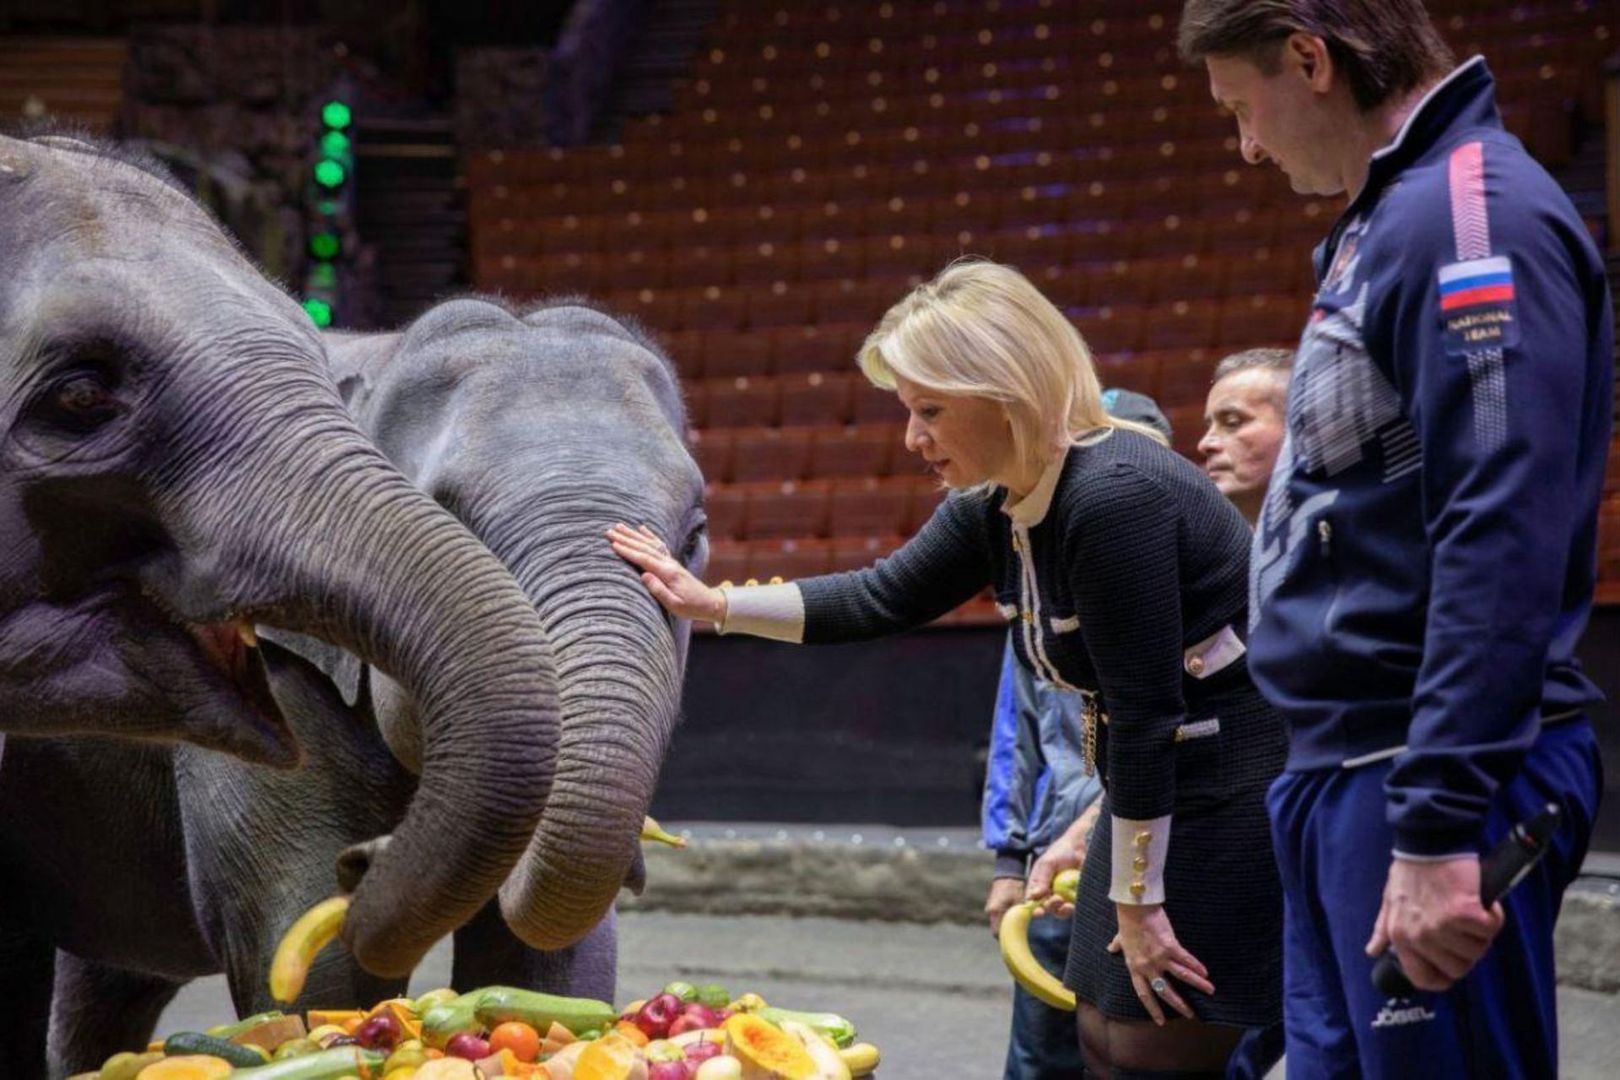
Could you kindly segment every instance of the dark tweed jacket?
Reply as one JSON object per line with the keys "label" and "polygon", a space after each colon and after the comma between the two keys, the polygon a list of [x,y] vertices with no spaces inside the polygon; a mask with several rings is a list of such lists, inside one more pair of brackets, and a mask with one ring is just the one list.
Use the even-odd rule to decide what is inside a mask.
{"label": "dark tweed jacket", "polygon": [[[1245,628],[1250,532],[1241,516],[1193,464],[1145,436],[1121,430],[1092,444],[1073,446],[1048,483],[1050,506],[1027,506],[1045,493],[1038,489],[1011,516],[1004,508],[1006,489],[951,495],[910,542],[868,569],[795,581],[804,599],[804,642],[834,642],[870,637],[924,625],[991,585],[1004,614],[1019,621],[1013,637],[1020,662],[1057,685],[1097,694],[1108,719],[1100,761],[1116,818],[1147,820],[1171,814],[1178,803],[1178,784],[1205,794],[1240,778],[1220,765],[1232,757],[1251,758],[1241,732],[1220,731],[1210,738],[1178,740],[1177,728],[1208,715],[1211,702],[1251,688],[1242,659],[1210,678],[1196,679],[1186,671],[1184,651],[1228,626]],[[1193,755],[1209,767],[1187,768]]]}

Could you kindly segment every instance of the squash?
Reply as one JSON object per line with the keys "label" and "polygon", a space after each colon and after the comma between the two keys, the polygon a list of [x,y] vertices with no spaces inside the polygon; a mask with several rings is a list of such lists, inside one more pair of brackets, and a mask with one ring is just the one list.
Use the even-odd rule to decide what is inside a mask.
{"label": "squash", "polygon": [[727,1037],[726,1053],[742,1062],[744,1080],[816,1080],[819,1071],[816,1062],[797,1039],[776,1026],[752,1014],[738,1013],[728,1018],[724,1025]]}
{"label": "squash", "polygon": [[785,1020],[780,1025],[783,1031],[797,1040],[815,1062],[817,1070],[815,1074],[816,1080],[852,1080],[851,1070],[830,1040],[808,1026],[792,1020]]}
{"label": "squash", "polygon": [[647,1061],[634,1043],[617,1033],[609,1033],[601,1038],[587,1043],[574,1066],[572,1080],[647,1080]]}
{"label": "squash", "polygon": [[137,1076],[137,1080],[221,1080],[230,1075],[234,1067],[230,1062],[222,1058],[205,1055],[182,1055],[167,1057],[143,1068]]}

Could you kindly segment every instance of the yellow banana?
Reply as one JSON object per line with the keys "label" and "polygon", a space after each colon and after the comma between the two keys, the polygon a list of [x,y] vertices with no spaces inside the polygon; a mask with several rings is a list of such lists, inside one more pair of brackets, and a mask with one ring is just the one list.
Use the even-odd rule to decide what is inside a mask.
{"label": "yellow banana", "polygon": [[880,1061],[880,1053],[875,1045],[868,1043],[856,1043],[837,1052],[848,1067],[853,1078],[863,1077],[875,1072]]}
{"label": "yellow banana", "polygon": [[289,1003],[295,1000],[301,992],[310,969],[317,955],[340,931],[350,904],[348,896],[338,896],[322,901],[314,906],[297,920],[281,939],[274,954],[269,975],[269,985],[272,996],[278,1002]]}
{"label": "yellow banana", "polygon": [[681,850],[687,846],[687,842],[685,838],[670,833],[663,829],[655,819],[649,816],[645,816],[640,836],[641,840],[662,843]]}
{"label": "yellow banana", "polygon": [[1028,940],[1028,929],[1034,910],[1038,905],[1031,900],[1013,906],[1003,915],[998,935],[1002,958],[1012,976],[1030,994],[1053,1008],[1069,1011],[1076,1010],[1076,1000],[1072,992],[1042,966],[1031,951]]}

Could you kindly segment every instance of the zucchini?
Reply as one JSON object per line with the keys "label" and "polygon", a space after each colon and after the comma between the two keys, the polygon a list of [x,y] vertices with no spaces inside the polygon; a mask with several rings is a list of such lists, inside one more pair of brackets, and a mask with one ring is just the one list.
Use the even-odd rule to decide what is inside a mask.
{"label": "zucchini", "polygon": [[335,1080],[347,1076],[376,1076],[385,1060],[384,1054],[355,1046],[342,1046],[303,1056],[236,1070],[231,1073],[231,1080]]}
{"label": "zucchini", "polygon": [[215,1036],[194,1032],[180,1032],[169,1036],[163,1043],[163,1052],[166,1057],[190,1055],[202,1055],[220,1058],[237,1068],[264,1065],[266,1060],[265,1054],[258,1049],[243,1046]]}
{"label": "zucchini", "polygon": [[618,1013],[610,1003],[592,999],[566,997],[507,987],[487,987],[478,999],[475,1008],[475,1016],[484,1026],[491,1029],[504,1022],[522,1021],[539,1032],[547,1031],[554,1021],[578,1036],[592,1030],[607,1030],[618,1018]]}
{"label": "zucchini", "polygon": [[839,1048],[846,1048],[854,1042],[857,1032],[852,1022],[836,1014],[828,1013],[813,1013],[767,1007],[756,1010],[754,1014],[779,1026],[783,1020],[795,1021],[834,1040]]}

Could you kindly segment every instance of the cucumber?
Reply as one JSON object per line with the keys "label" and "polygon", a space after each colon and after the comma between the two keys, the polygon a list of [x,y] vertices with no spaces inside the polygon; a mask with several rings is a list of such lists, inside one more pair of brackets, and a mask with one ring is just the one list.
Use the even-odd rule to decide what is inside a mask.
{"label": "cucumber", "polygon": [[592,999],[564,997],[507,987],[491,987],[484,990],[475,1007],[476,1019],[489,1029],[508,1021],[522,1021],[542,1033],[549,1030],[551,1023],[556,1022],[578,1036],[590,1030],[607,1030],[619,1017],[612,1004]]}
{"label": "cucumber", "polygon": [[193,1032],[180,1032],[170,1036],[164,1041],[163,1050],[165,1056],[204,1055],[222,1058],[236,1068],[264,1065],[266,1060],[265,1054],[256,1048],[243,1046],[215,1036]]}
{"label": "cucumber", "polygon": [[231,1073],[231,1080],[333,1080],[350,1075],[367,1076],[377,1075],[386,1058],[382,1053],[364,1049],[357,1046],[343,1046],[308,1055],[236,1070]]}
{"label": "cucumber", "polygon": [[852,1022],[836,1014],[801,1012],[770,1007],[756,1010],[755,1015],[779,1026],[782,1020],[795,1021],[833,1039],[839,1048],[847,1047],[854,1042],[857,1032]]}

